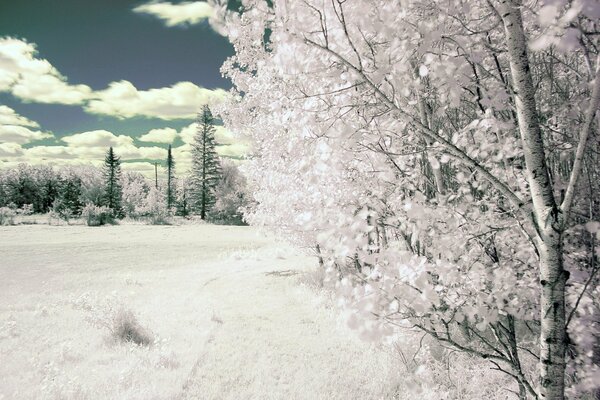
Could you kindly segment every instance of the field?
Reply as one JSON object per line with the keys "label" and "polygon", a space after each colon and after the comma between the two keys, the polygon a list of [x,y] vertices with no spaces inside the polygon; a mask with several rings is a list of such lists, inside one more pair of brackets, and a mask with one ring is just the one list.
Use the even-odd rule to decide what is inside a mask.
{"label": "field", "polygon": [[[200,225],[168,226],[127,225],[93,228],[78,226],[24,225],[0,228],[0,399],[388,399],[400,377],[398,362],[392,353],[360,341],[340,322],[339,313],[328,298],[303,282],[316,264],[314,259],[260,234],[255,228]],[[116,340],[109,329],[116,318],[129,310],[152,339],[148,347]]]}

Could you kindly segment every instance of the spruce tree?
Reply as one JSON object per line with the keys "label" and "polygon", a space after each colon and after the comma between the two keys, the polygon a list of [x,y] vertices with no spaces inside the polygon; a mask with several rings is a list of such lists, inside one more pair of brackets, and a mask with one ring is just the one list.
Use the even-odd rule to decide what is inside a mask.
{"label": "spruce tree", "polygon": [[200,214],[201,219],[205,219],[209,211],[216,201],[215,194],[215,188],[219,180],[220,174],[220,165],[218,156],[216,151],[215,130],[213,117],[209,108],[206,104],[198,118],[198,126],[197,131],[192,148],[192,161],[191,180],[190,201],[192,208],[195,212]]}
{"label": "spruce tree", "polygon": [[103,168],[103,173],[105,180],[105,188],[102,200],[102,204],[111,209],[114,217],[123,218],[122,201],[121,173],[120,158],[115,155],[112,147],[110,147],[106,155]]}
{"label": "spruce tree", "polygon": [[167,173],[167,178],[166,199],[167,207],[170,211],[175,204],[176,200],[176,194],[175,171],[175,163],[174,159],[172,155],[172,148],[169,144],[166,163]]}

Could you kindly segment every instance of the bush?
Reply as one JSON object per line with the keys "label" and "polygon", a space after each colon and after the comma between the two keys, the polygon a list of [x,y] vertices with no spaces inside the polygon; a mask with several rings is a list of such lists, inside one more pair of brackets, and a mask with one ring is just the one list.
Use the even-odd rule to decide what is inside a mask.
{"label": "bush", "polygon": [[170,225],[172,222],[172,212],[166,207],[166,203],[163,194],[157,189],[151,188],[144,202],[143,206],[137,209],[137,214],[146,218],[149,223],[153,225]]}
{"label": "bush", "polygon": [[22,215],[26,216],[33,215],[34,211],[33,205],[31,204],[24,204],[20,209],[16,210],[16,212],[18,215]]}
{"label": "bush", "polygon": [[16,217],[16,212],[12,209],[7,207],[0,207],[0,226],[7,225],[14,225],[15,221],[14,220],[15,215]]}
{"label": "bush", "polygon": [[89,313],[86,319],[92,325],[98,328],[106,329],[109,333],[109,339],[117,343],[132,343],[142,346],[151,346],[154,342],[154,338],[150,331],[142,326],[138,321],[134,313],[121,301],[115,295],[111,295],[99,300],[96,296],[86,293],[73,301],[74,308],[85,310]]}
{"label": "bush", "polygon": [[87,226],[100,226],[108,224],[115,224],[116,222],[113,216],[112,210],[107,207],[99,207],[95,205],[91,204],[87,204],[82,211],[81,215],[85,218]]}
{"label": "bush", "polygon": [[152,337],[146,329],[140,325],[132,311],[121,307],[115,314],[112,319],[112,323],[109,327],[112,338],[121,343],[134,343],[141,346],[148,346],[153,343]]}

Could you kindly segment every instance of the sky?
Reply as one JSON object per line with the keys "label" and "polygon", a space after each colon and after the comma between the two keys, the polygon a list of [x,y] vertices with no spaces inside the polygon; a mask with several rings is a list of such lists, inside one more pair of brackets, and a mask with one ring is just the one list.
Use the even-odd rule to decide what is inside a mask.
{"label": "sky", "polygon": [[[154,170],[153,161],[166,159],[166,147],[172,143],[180,174],[189,168],[189,149],[195,130],[194,118],[204,104],[217,105],[224,100],[232,84],[220,75],[219,67],[233,52],[233,48],[226,38],[215,31],[209,22],[214,10],[207,2],[102,0],[0,0],[0,168],[11,167],[22,162],[34,164],[101,164],[108,146],[113,146],[123,162],[124,169],[134,170],[150,175]],[[247,149],[245,143],[223,127],[217,126],[218,152],[225,157],[241,158]]]}

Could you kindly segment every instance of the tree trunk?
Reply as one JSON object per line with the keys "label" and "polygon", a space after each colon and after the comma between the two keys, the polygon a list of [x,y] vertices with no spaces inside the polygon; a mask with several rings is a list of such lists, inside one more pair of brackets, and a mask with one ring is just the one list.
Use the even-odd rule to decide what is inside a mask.
{"label": "tree trunk", "polygon": [[564,396],[565,353],[566,343],[565,294],[566,273],[563,268],[561,243],[562,239],[560,232],[553,231],[545,235],[545,240],[541,240],[537,247],[540,255],[541,309],[540,368],[539,394],[541,399],[563,400]]}
{"label": "tree trunk", "polygon": [[538,392],[540,399],[549,400],[564,400],[565,344],[565,284],[567,276],[563,268],[562,257],[562,246],[563,216],[555,201],[551,181],[545,159],[545,152],[541,130],[538,119],[534,88],[527,53],[527,41],[522,22],[520,0],[501,0],[499,10],[503,21],[510,63],[512,82],[515,93],[515,102],[526,167],[526,171],[532,203],[533,225],[537,233],[535,241],[540,259],[540,272],[541,299],[540,366]]}

